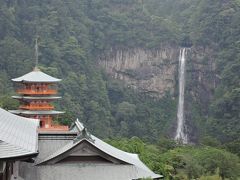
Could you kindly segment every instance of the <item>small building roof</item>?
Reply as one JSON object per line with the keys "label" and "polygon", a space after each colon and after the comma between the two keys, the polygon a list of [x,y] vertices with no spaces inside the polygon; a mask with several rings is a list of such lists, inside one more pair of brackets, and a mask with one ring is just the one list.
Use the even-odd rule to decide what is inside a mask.
{"label": "small building roof", "polygon": [[[117,167],[115,162],[113,166],[108,164],[108,168],[113,170],[117,172],[114,173],[121,173],[121,169],[125,171],[127,168],[128,170],[125,172],[129,171],[129,177],[135,177],[131,179],[136,179],[146,177],[144,178],[150,177],[155,179],[157,178],[161,178],[162,176],[154,173],[140,160],[137,154],[128,153],[118,149],[108,144],[96,137],[88,133],[82,124],[77,120],[76,122],[75,122],[76,126],[74,131],[79,135],[72,141],[70,141],[67,144],[65,140],[65,145],[62,145],[62,148],[58,147],[57,150],[51,153],[48,153],[48,156],[43,157],[42,155],[38,159],[36,163],[38,165],[43,165],[53,160],[53,162],[58,158],[61,156],[66,157],[66,153],[73,150],[74,148],[78,149],[80,149],[76,147],[80,147],[83,143],[88,144],[97,150],[95,150],[94,151],[96,152],[98,150],[103,153],[125,164],[126,165],[119,166]],[[101,168],[107,168],[106,164]],[[85,169],[89,169],[90,171],[91,167],[89,167]],[[94,174],[96,170],[92,169]],[[86,151],[85,147],[83,151]],[[131,170],[129,170],[130,167]],[[113,171],[112,174],[114,174]]]}
{"label": "small building roof", "polygon": [[16,115],[12,114],[9,112],[0,108],[0,159],[16,158],[18,157],[34,155],[38,153],[38,140],[37,129],[39,125],[39,120],[21,117]]}
{"label": "small building roof", "polygon": [[22,115],[20,114],[25,115],[55,115],[62,114],[65,112],[61,111],[57,111],[53,110],[46,111],[42,110],[41,112],[41,110],[39,111],[23,110],[10,110],[8,111],[14,114],[17,114]]}
{"label": "small building roof", "polygon": [[26,74],[20,77],[12,79],[12,81],[17,82],[37,82],[41,83],[42,82],[49,83],[53,83],[61,81],[61,79],[55,78],[43,72],[37,68],[36,67],[33,71]]}
{"label": "small building roof", "polygon": [[[71,142],[62,147],[52,154],[41,161],[36,163],[39,165],[43,164],[63,154],[84,142],[90,143],[92,145],[97,149],[118,160],[124,162],[126,166],[127,165],[131,166],[134,170],[136,179],[141,178],[145,178],[149,177],[154,178],[160,178],[163,176],[154,173],[140,160],[137,154],[128,153],[118,149],[108,144],[94,136],[92,136],[93,141],[89,141],[88,139],[84,138],[82,139],[76,143]],[[120,169],[124,167],[124,164],[123,167],[119,167]]]}
{"label": "small building roof", "polygon": [[[95,179],[108,180],[135,180],[143,178],[151,177],[153,179],[159,179],[163,176],[154,173],[140,161],[137,155],[125,152],[111,146],[97,138],[91,135],[92,140],[87,140],[86,138],[74,143],[74,139],[78,136],[76,131],[60,132],[52,132],[39,132],[39,154],[35,160],[36,164],[35,166],[31,164],[25,162],[21,162],[20,167],[20,175],[26,180],[33,180],[31,179],[40,180],[42,179],[47,180],[65,180],[67,175],[67,180],[72,180],[79,179],[80,174],[82,180],[91,180]],[[110,146],[109,156],[114,155],[115,156],[111,158],[124,158],[125,162],[119,160],[120,163],[102,162],[87,162],[82,161],[66,162],[62,162],[62,158],[65,158],[78,155],[84,157],[84,152],[86,156],[92,153],[104,153],[102,150],[106,152],[106,148],[100,149],[95,148],[93,152],[89,151],[88,146],[81,146],[85,143],[93,147],[92,143],[98,143],[94,147],[96,146],[101,147],[100,143],[104,146]],[[51,156],[57,157],[51,161],[61,158],[55,163],[49,162],[38,164],[46,160]],[[76,144],[74,148],[69,150],[68,148],[73,146],[70,144]],[[63,152],[59,157],[53,156],[58,154],[58,152]],[[114,154],[118,152],[118,155]]]}

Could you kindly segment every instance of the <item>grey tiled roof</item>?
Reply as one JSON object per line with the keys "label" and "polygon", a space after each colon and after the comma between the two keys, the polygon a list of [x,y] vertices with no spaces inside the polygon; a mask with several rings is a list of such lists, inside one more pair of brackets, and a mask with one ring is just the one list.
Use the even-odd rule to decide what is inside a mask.
{"label": "grey tiled roof", "polygon": [[23,110],[10,110],[8,111],[14,114],[18,114],[31,115],[36,115],[34,114],[43,115],[53,115],[61,114],[65,113],[61,111],[56,111],[52,110],[48,111],[37,111]]}
{"label": "grey tiled roof", "polygon": [[[113,157],[130,165],[133,165],[136,170],[137,168],[138,176],[139,177],[147,177],[158,178],[163,176],[159,175],[158,175],[152,172],[139,158],[137,154],[134,154],[123,151],[112,146],[108,144],[96,137],[92,135],[89,136],[91,136],[91,141],[87,138],[78,139],[80,140],[77,142],[71,141],[55,151],[53,153],[39,161],[37,164],[41,164],[61,155],[71,149],[72,149],[80,144],[84,141],[86,141],[92,145],[96,148],[101,150],[103,152]],[[84,130],[84,128],[81,123],[77,120],[75,123],[77,127],[76,130],[79,130],[78,124],[81,124],[82,127],[80,129]]]}
{"label": "grey tiled roof", "polygon": [[62,79],[58,79],[46,74],[39,70],[35,70],[33,71],[28,73],[20,77],[12,79],[12,81],[17,82],[46,82],[50,83],[62,81],[60,80]]}
{"label": "grey tiled roof", "polygon": [[8,112],[0,108],[0,159],[3,158],[9,158],[21,156],[25,156],[37,153],[37,141],[38,137],[37,134],[37,129],[39,124],[39,120],[26,118],[15,115]]}
{"label": "grey tiled roof", "polygon": [[[116,152],[122,154],[122,156],[126,156],[124,159],[130,163],[125,164],[105,163],[90,163],[86,162],[63,163],[59,163],[48,165],[40,165],[34,166],[28,163],[20,163],[20,175],[26,180],[43,180],[65,180],[67,175],[67,180],[75,180],[80,178],[82,180],[94,180],[98,179],[105,180],[128,180],[139,179],[145,177],[151,177],[154,179],[158,179],[163,176],[156,174],[150,170],[141,162],[136,154],[127,153],[119,150],[115,148]],[[77,132],[41,132],[39,135],[39,154],[36,159],[37,163],[56,153],[66,146],[70,147],[69,144],[73,144],[73,139],[77,136]],[[103,145],[110,146],[102,141]],[[94,138],[97,144],[95,137],[91,137]],[[105,148],[100,150],[106,150]],[[112,146],[109,148],[114,148]],[[131,158],[128,160],[126,159]]]}
{"label": "grey tiled roof", "polygon": [[94,142],[88,140],[84,138],[77,143],[73,143],[73,141],[72,141],[61,148],[60,148],[55,152],[40,162],[38,162],[38,164],[42,164],[42,163],[54,158],[64,153],[70,149],[71,149],[79,144],[83,141],[87,141],[98,149],[111,156],[128,164],[134,166],[131,168],[135,168],[135,169],[138,173],[136,174],[138,178],[143,177],[145,177],[158,178],[163,176],[154,173],[140,160],[137,154],[128,153],[118,149],[108,144],[94,136],[92,136]]}

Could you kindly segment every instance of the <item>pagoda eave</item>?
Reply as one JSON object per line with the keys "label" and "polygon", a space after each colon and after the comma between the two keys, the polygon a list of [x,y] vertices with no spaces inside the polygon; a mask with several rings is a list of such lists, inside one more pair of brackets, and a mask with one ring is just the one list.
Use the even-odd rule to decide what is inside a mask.
{"label": "pagoda eave", "polygon": [[62,81],[60,80],[62,79],[55,78],[42,72],[39,70],[35,70],[22,76],[17,78],[12,79],[13,82],[26,83],[54,83]]}
{"label": "pagoda eave", "polygon": [[12,112],[10,113],[21,115],[21,114],[24,115],[54,115],[63,114],[66,112],[60,111],[38,111],[22,110],[11,110],[8,112]]}
{"label": "pagoda eave", "polygon": [[50,84],[54,84],[58,82],[63,81],[61,79],[53,81],[43,81],[37,80],[39,81],[29,81],[23,80],[25,81],[19,81],[12,79],[11,79],[13,82],[18,83],[43,83]]}
{"label": "pagoda eave", "polygon": [[12,98],[20,100],[55,100],[63,98],[59,96],[40,96],[42,97],[36,96],[12,96]]}

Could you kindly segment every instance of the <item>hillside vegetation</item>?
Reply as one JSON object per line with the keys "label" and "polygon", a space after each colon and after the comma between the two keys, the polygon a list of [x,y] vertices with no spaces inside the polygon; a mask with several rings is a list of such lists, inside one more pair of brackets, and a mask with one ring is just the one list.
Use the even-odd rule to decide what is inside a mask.
{"label": "hillside vegetation", "polygon": [[239,179],[240,175],[240,170],[239,157],[228,152],[222,149],[218,149],[213,147],[201,145],[202,146],[191,146],[179,147],[174,141],[168,140],[164,138],[160,138],[158,142],[154,145],[150,145],[145,143],[138,138],[134,137],[130,139],[113,139],[106,141],[116,147],[128,152],[135,153],[139,154],[141,160],[149,167],[157,173],[164,175],[165,179],[187,180],[191,179],[210,180],[235,179]]}
{"label": "hillside vegetation", "polygon": [[[161,173],[170,173],[171,177],[182,173],[190,178],[208,174],[215,174],[223,178],[236,179],[235,171],[222,172],[219,160],[205,164],[201,161],[205,154],[217,154],[222,157],[226,157],[226,163],[232,161],[235,168],[237,163],[236,156],[225,151],[227,150],[239,156],[240,148],[240,55],[240,0],[119,0],[9,0],[0,2],[0,106],[6,109],[13,109],[19,105],[9,97],[14,94],[14,87],[11,80],[32,70],[34,66],[34,39],[39,35],[39,67],[45,72],[56,77],[63,79],[58,88],[63,99],[55,104],[58,109],[66,110],[66,114],[55,121],[69,125],[78,117],[88,128],[91,132],[102,138],[111,137],[128,137],[137,136],[146,141],[156,144],[162,136],[166,136],[176,117],[177,95],[173,96],[167,93],[163,98],[157,100],[135,91],[125,86],[120,82],[112,79],[99,69],[97,60],[101,53],[111,50],[133,48],[137,47],[153,50],[167,45],[210,48],[214,50],[213,56],[216,60],[216,68],[217,88],[213,91],[214,96],[209,105],[209,114],[195,113],[202,127],[197,127],[204,129],[199,136],[199,142],[213,148],[202,147],[195,149],[191,147],[178,148],[171,151],[166,151],[159,162],[167,165],[163,167],[161,163],[157,170],[154,164],[149,166]],[[191,167],[193,172],[186,172]],[[216,156],[210,156],[209,160]],[[213,163],[212,167],[207,166]],[[221,150],[215,148],[226,149]]]}
{"label": "hillside vegetation", "polygon": [[[10,95],[15,93],[10,79],[21,75],[32,70],[34,63],[34,40],[36,36],[40,37],[39,41],[40,59],[40,68],[51,75],[64,79],[59,88],[63,100],[56,104],[60,108],[66,111],[66,115],[59,120],[61,123],[68,124],[77,117],[81,119],[96,134],[101,137],[108,137],[112,135],[127,136],[137,135],[152,140],[157,139],[159,135],[165,133],[163,126],[168,126],[171,122],[168,123],[169,119],[174,119],[176,106],[174,101],[169,97],[162,101],[154,101],[140,94],[136,94],[117,82],[113,82],[106,77],[96,66],[96,59],[101,52],[109,50],[110,48],[137,47],[154,48],[160,43],[177,43],[175,32],[171,27],[171,24],[164,25],[165,21],[152,19],[150,14],[143,10],[144,5],[136,1],[91,1],[87,0],[79,1],[72,0],[67,2],[59,0],[53,1],[15,1],[1,2],[0,41],[0,53],[1,85],[0,90],[2,107],[9,109],[14,108],[18,105],[10,100]],[[150,129],[154,132],[154,136],[149,136]]]}

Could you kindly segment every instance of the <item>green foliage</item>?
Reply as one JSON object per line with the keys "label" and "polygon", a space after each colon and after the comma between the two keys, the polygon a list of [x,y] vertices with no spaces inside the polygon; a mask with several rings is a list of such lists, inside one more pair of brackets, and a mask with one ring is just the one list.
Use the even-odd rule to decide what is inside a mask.
{"label": "green foliage", "polygon": [[[215,147],[221,147],[239,155],[239,137],[240,127],[239,123],[240,95],[240,35],[239,31],[240,21],[240,5],[239,0],[226,1],[212,0],[117,0],[50,0],[41,1],[31,0],[24,0],[20,3],[16,0],[0,1],[0,106],[7,109],[15,109],[18,105],[16,101],[11,100],[10,96],[13,92],[13,85],[9,80],[31,71],[35,64],[33,54],[34,38],[39,35],[39,57],[40,67],[44,72],[63,79],[59,88],[63,100],[55,103],[56,108],[67,111],[65,115],[55,120],[68,125],[77,118],[87,125],[89,130],[100,137],[109,137],[113,136],[128,137],[137,136],[149,142],[158,142],[156,146],[159,151],[165,152],[176,147],[175,143],[162,137],[167,134],[176,117],[176,99],[167,93],[163,98],[156,100],[134,91],[109,78],[98,69],[98,58],[100,54],[106,51],[119,49],[142,48],[154,50],[156,48],[182,45],[214,50],[214,54],[210,54],[216,59],[216,67],[211,67],[215,70],[216,87],[213,91],[214,96],[209,109],[199,102],[191,94],[191,87],[199,88],[195,82],[190,84],[188,96],[185,100],[194,102],[190,108],[193,114],[192,120],[199,130],[202,144]],[[180,173],[178,178],[198,177],[198,172],[205,171],[203,165],[189,157],[182,158],[177,156],[173,161],[184,167],[187,163],[189,171]],[[151,167],[165,173],[166,177],[173,177],[176,170],[175,164],[153,164],[149,163]],[[204,58],[202,64],[208,64],[209,58]],[[129,71],[128,74],[134,76],[134,72]],[[151,152],[155,152],[155,147],[151,147]],[[222,171],[218,166],[220,176]],[[194,80],[191,76],[189,82]],[[206,113],[201,109],[207,109]]]}
{"label": "green foliage", "polygon": [[217,64],[216,68],[219,85],[216,90],[214,99],[211,105],[210,117],[208,120],[206,125],[207,129],[207,133],[214,137],[217,137],[220,141],[224,143],[238,139],[239,139],[239,125],[240,93],[239,88],[240,82],[239,78],[240,74],[239,67],[240,69],[240,48],[239,43],[240,39],[239,28],[239,21],[236,20],[240,18],[240,12],[239,14],[240,7],[238,1],[228,1],[228,2],[204,0],[200,3],[195,14],[192,22],[194,25],[193,31],[195,35],[198,34],[201,36],[195,36],[195,42],[204,46],[209,46],[214,49],[217,56]]}
{"label": "green foliage", "polygon": [[235,140],[228,143],[225,143],[224,146],[227,150],[238,155],[239,157],[240,155],[240,140],[238,139],[239,140]]}
{"label": "green foliage", "polygon": [[[130,139],[116,139],[106,140],[111,144],[125,151],[139,154],[140,158],[155,172],[164,175],[166,179],[198,179],[205,180],[236,179],[240,176],[239,157],[224,150],[240,155],[239,122],[240,110],[240,35],[239,31],[240,23],[240,0],[229,1],[209,0],[105,0],[50,0],[41,1],[33,0],[11,1],[0,1],[0,107],[7,109],[17,109],[18,103],[9,96],[13,94],[13,85],[10,80],[31,71],[35,64],[33,55],[34,37],[39,36],[39,57],[40,67],[44,72],[63,79],[59,88],[63,100],[59,101],[54,104],[57,108],[66,111],[65,115],[55,120],[62,124],[69,125],[78,117],[92,133],[100,137],[110,137],[114,136],[125,137],[134,137]],[[97,61],[100,54],[109,50],[136,48],[154,49],[161,47],[169,47],[169,45],[178,46],[191,46],[215,50],[213,56],[216,60],[216,67],[211,67],[217,72],[214,76],[217,86],[213,93],[214,97],[211,103],[211,108],[205,107],[192,97],[191,92],[185,100],[194,102],[190,108],[193,115],[192,119],[198,128],[201,137],[200,142],[203,146],[199,147],[184,146],[179,148],[175,142],[164,137],[169,131],[176,116],[176,100],[167,93],[163,98],[156,100],[132,90],[120,83],[109,78],[98,69]],[[204,58],[201,63],[208,65],[209,58]],[[135,76],[135,72],[127,71],[128,75]],[[191,87],[198,87],[196,82],[192,82]],[[154,145],[145,143],[145,141],[155,143]],[[201,111],[204,107],[208,112]],[[136,137],[142,137],[143,141]],[[192,76],[188,81],[192,81]]]}
{"label": "green foliage", "polygon": [[207,146],[216,147],[220,147],[221,145],[221,143],[215,138],[208,136],[204,136],[200,141],[200,143]]}
{"label": "green foliage", "polygon": [[112,145],[122,150],[133,153],[139,154],[141,160],[143,160],[147,165],[147,166],[156,171],[159,170],[159,162],[157,162],[157,159],[159,159],[159,155],[160,155],[158,150],[155,146],[151,145],[147,145],[140,139],[136,137],[132,137],[131,139],[107,139],[106,141]]}
{"label": "green foliage", "polygon": [[140,155],[140,159],[149,167],[157,173],[164,175],[165,179],[225,179],[223,178],[232,179],[236,179],[240,177],[239,171],[240,167],[240,161],[237,156],[226,151],[207,146],[196,147],[190,146],[183,146],[177,147],[175,143],[175,147],[170,146],[170,147],[165,149],[163,154],[161,147],[168,147],[168,144],[172,142],[170,140],[168,143],[166,139],[159,142],[158,146],[146,144],[138,138],[135,137],[130,139],[112,139],[105,140],[110,144],[125,151],[133,153],[137,153]]}
{"label": "green foliage", "polygon": [[158,149],[162,152],[165,152],[169,150],[173,149],[177,147],[177,145],[175,141],[171,139],[163,137],[160,137],[160,138],[157,143],[157,145]]}
{"label": "green foliage", "polygon": [[194,148],[190,147],[187,147],[183,148],[178,148],[173,151],[169,152],[168,153],[166,159],[163,161],[167,162],[171,162],[170,164],[178,171],[184,169],[184,170],[188,176],[188,178],[196,178],[200,176],[200,175],[215,174],[217,170],[219,171],[219,175],[223,178],[233,178],[233,179],[239,176],[239,158],[236,156],[223,150],[207,147]]}
{"label": "green foliage", "polygon": [[200,180],[222,180],[222,178],[218,175],[214,175],[212,176],[202,176],[201,175]]}
{"label": "green foliage", "polygon": [[[214,77],[217,87],[213,90],[214,97],[210,103],[211,107],[204,107],[205,105],[201,102],[199,100],[203,95],[197,98],[192,96],[190,91],[186,96],[188,102],[192,102],[190,109],[193,115],[192,119],[193,123],[197,126],[201,136],[205,135],[214,137],[222,143],[229,143],[239,139],[240,126],[239,122],[240,112],[240,93],[239,89],[240,81],[239,76],[240,78],[240,36],[239,29],[240,7],[239,0],[230,1],[208,0],[163,0],[159,1],[155,0],[146,1],[144,0],[145,8],[155,16],[156,16],[166,19],[178,27],[180,45],[191,45],[195,48],[201,47],[205,49],[211,49],[215,52],[210,55],[216,59],[215,73]],[[188,79],[188,86],[191,91],[193,87],[199,87],[194,80],[194,77],[189,77],[192,79]],[[203,59],[202,64],[208,63],[211,59]]]}
{"label": "green foliage", "polygon": [[12,110],[18,108],[19,104],[18,101],[17,101],[13,99],[8,95],[6,96],[1,96],[0,99],[0,107],[6,110]]}
{"label": "green foliage", "polygon": [[117,135],[121,137],[128,137],[137,136],[149,141],[157,141],[161,135],[167,134],[175,115],[176,109],[176,102],[171,97],[167,95],[160,100],[155,100],[151,98],[140,93],[134,91],[118,82],[108,79],[107,83],[108,97],[109,97],[112,109],[112,115],[115,117],[116,121],[115,127]]}

